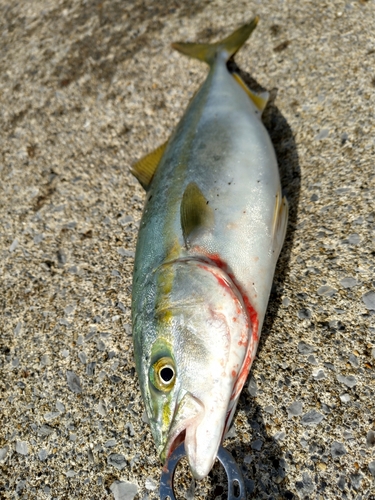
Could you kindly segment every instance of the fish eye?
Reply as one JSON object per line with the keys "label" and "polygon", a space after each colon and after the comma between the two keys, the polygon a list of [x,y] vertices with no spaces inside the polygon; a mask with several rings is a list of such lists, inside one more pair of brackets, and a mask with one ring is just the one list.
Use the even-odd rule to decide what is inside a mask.
{"label": "fish eye", "polygon": [[166,366],[162,368],[161,368],[159,372],[159,374],[160,378],[163,383],[168,384],[170,383],[174,376],[174,371],[172,367],[170,366]]}
{"label": "fish eye", "polygon": [[150,377],[151,381],[156,388],[164,392],[169,392],[173,387],[175,382],[176,376],[176,372],[173,360],[168,357],[162,357],[153,364],[150,371]]}

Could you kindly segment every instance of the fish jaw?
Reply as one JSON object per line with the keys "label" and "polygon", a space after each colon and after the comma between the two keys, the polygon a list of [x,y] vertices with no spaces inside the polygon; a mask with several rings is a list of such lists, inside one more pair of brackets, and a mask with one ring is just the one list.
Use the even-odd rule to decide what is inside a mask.
{"label": "fish jaw", "polygon": [[200,401],[189,392],[184,395],[181,401],[174,416],[168,436],[167,442],[160,455],[162,462],[166,462],[170,456],[180,443],[184,441],[185,449],[186,454],[192,474],[197,481],[207,476],[211,469],[215,460],[222,438],[224,427],[223,413],[225,413],[225,408],[218,412],[216,407],[207,410],[202,401]]}
{"label": "fish jaw", "polygon": [[166,444],[161,448],[160,457],[163,463],[165,462],[181,442],[185,440],[185,448],[186,446],[186,437],[189,436],[194,435],[197,427],[204,417],[205,411],[204,404],[195,397],[189,392],[187,392],[180,401],[174,416],[170,427]]}
{"label": "fish jaw", "polygon": [[219,447],[221,443],[224,426],[224,420],[221,412],[206,412],[205,416],[197,426],[188,426],[186,430],[185,445],[185,450],[191,471],[196,480],[200,480],[207,476],[211,469],[216,458]]}

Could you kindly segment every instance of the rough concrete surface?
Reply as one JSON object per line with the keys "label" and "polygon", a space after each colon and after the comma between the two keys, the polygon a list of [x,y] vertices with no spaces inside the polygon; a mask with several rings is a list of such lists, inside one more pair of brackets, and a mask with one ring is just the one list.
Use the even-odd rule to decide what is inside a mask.
{"label": "rough concrete surface", "polygon": [[[146,420],[134,368],[130,321],[131,272],[144,192],[128,171],[131,163],[166,140],[206,74],[206,66],[170,50],[172,40],[205,41],[221,38],[257,13],[261,20],[255,33],[235,59],[246,81],[272,91],[272,99],[264,118],[275,146],[291,211],[287,239],[279,262],[259,350],[226,444],[242,468],[246,481],[248,498],[375,499],[375,164],[375,35],[375,4],[373,0],[279,1],[188,0],[184,1],[122,0],[0,0],[0,88],[0,298],[1,302],[0,325],[0,498],[49,499],[156,499],[161,469]],[[225,498],[225,482],[218,466],[196,489],[197,498]],[[177,475],[180,498],[193,498],[194,487],[183,465]]]}

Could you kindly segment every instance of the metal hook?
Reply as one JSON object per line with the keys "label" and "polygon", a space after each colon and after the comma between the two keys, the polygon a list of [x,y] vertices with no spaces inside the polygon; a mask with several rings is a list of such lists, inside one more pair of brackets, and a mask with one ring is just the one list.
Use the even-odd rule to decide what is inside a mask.
{"label": "metal hook", "polygon": [[[244,479],[240,470],[232,455],[224,448],[220,446],[217,457],[222,464],[227,474],[228,482],[228,500],[245,500],[246,496]],[[178,463],[185,455],[184,443],[181,443],[172,454],[163,470],[160,485],[160,500],[176,500],[173,485],[175,471]]]}

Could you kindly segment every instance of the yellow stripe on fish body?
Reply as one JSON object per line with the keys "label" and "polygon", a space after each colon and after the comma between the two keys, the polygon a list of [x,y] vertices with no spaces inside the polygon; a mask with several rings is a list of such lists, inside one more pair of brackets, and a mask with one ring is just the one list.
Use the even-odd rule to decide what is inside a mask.
{"label": "yellow stripe on fish body", "polygon": [[133,280],[132,306],[135,358],[143,397],[158,452],[164,461],[177,443],[183,440],[192,472],[197,479],[207,475],[214,461],[220,443],[232,419],[238,398],[254,358],[271,288],[275,265],[284,240],[287,223],[287,202],[282,196],[276,157],[268,134],[260,119],[268,98],[267,94],[257,95],[248,88],[238,74],[230,73],[226,64],[251,34],[258,21],[257,17],[222,41],[212,44],[172,44],[178,51],[208,63],[210,68],[207,78],[190,103],[184,115],[167,143],[133,165],[133,172],[148,192],[138,237]]}

